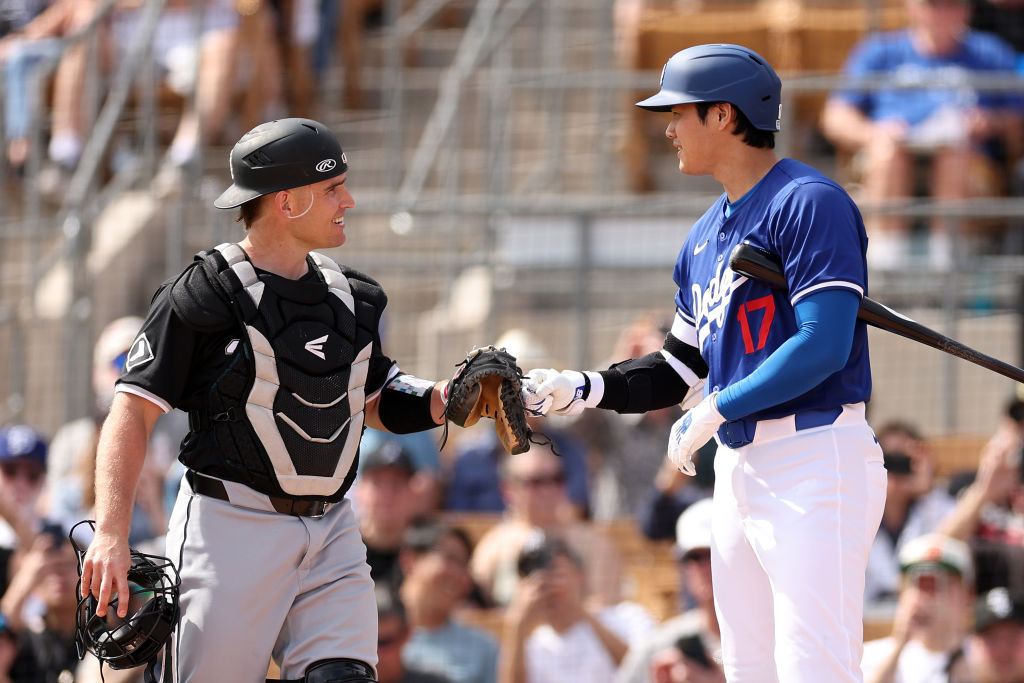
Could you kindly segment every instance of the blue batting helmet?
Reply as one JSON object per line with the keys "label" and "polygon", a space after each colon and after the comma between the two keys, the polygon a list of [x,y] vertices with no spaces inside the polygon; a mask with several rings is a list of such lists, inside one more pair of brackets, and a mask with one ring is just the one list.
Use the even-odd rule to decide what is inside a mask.
{"label": "blue batting helmet", "polygon": [[737,107],[750,121],[756,129],[777,132],[780,128],[781,80],[765,59],[747,47],[731,44],[706,44],[688,48],[674,54],[663,67],[659,92],[635,105],[650,111],[670,111],[673,105],[701,102],[727,102]]}

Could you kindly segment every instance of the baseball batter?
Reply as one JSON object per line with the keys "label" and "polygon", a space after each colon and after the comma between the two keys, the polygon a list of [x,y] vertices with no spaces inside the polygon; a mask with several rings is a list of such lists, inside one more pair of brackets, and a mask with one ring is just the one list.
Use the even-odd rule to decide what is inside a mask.
{"label": "baseball batter", "polygon": [[[143,327],[130,350],[109,417],[102,427],[97,462],[96,534],[84,561],[81,586],[97,598],[101,617],[113,593],[127,595],[128,533],[133,499],[149,433],[158,414],[176,407],[189,412],[190,430],[178,456],[187,468],[170,522],[166,553],[180,569],[182,614],[176,636],[176,681],[264,681],[272,654],[284,678],[319,683],[361,683],[375,680],[377,612],[365,552],[351,508],[344,496],[355,476],[359,443],[364,424],[398,433],[430,429],[442,420],[443,401],[434,383],[403,374],[382,351],[378,326],[387,298],[376,281],[311,249],[339,247],[345,240],[345,214],[355,203],[346,185],[348,164],[337,138],[323,124],[307,119],[283,119],[259,125],[240,139],[230,156],[233,184],[214,203],[219,208],[239,207],[246,234],[242,241],[199,253],[192,264],[157,291]],[[119,617],[127,614],[127,600],[118,605]]]}
{"label": "baseball batter", "polygon": [[[644,109],[671,113],[666,135],[674,146],[682,174],[714,176],[726,191],[689,231],[674,269],[676,319],[661,351],[595,372],[532,370],[525,385],[528,404],[533,410],[575,414],[590,406],[638,413],[682,401],[689,391],[691,409],[672,427],[668,454],[682,471],[693,474],[692,454],[713,436],[716,440],[712,567],[716,610],[721,624],[724,672],[729,682],[861,682],[862,604],[866,558],[882,512],[886,483],[881,452],[863,414],[871,387],[866,328],[855,316],[867,288],[865,229],[858,210],[848,195],[834,182],[812,168],[774,153],[774,132],[779,130],[781,82],[769,64],[756,53],[737,45],[715,44],[692,47],[675,54],[663,68],[660,92],[637,104]],[[732,248],[743,241],[773,254],[783,265],[789,294],[733,273],[727,263]]]}

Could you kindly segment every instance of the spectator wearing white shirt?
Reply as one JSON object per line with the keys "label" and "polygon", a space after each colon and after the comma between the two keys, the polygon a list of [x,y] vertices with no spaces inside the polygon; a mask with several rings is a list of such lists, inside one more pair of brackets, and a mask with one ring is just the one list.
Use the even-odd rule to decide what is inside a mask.
{"label": "spectator wearing white shirt", "polygon": [[630,646],[649,634],[655,626],[653,618],[638,604],[626,602],[590,610],[584,603],[585,575],[581,559],[566,542],[538,530],[528,538],[519,554],[518,567],[521,579],[507,612],[502,643],[498,683],[558,683],[575,680],[591,683],[611,683]]}

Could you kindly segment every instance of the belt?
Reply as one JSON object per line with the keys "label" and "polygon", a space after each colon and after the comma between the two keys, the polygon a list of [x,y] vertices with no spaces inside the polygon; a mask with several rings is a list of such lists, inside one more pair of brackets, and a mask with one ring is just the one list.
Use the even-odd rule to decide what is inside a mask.
{"label": "belt", "polygon": [[[750,444],[754,439],[759,421],[750,419],[739,419],[725,422],[717,431],[722,444],[732,448],[739,448]],[[833,424],[843,411],[842,406],[830,409],[812,410],[798,412],[793,415],[796,431],[814,428]]]}
{"label": "belt", "polygon": [[[323,516],[331,502],[323,499],[294,499],[261,494],[268,501],[271,508],[278,513],[304,517],[318,518]],[[232,501],[224,484],[221,480],[201,474],[193,470],[186,470],[186,479],[195,493],[224,501],[242,507],[252,507],[249,505],[240,505]]]}

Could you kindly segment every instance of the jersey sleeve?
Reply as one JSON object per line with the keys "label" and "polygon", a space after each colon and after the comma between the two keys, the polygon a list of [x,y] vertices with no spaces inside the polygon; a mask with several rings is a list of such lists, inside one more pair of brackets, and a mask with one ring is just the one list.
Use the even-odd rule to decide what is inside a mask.
{"label": "jersey sleeve", "polygon": [[781,259],[788,286],[790,299],[794,304],[812,292],[834,289],[846,289],[863,298],[867,292],[867,268],[865,258],[867,239],[862,217],[854,202],[840,187],[828,182],[810,182],[795,185],[776,205],[771,226],[768,249]]}
{"label": "jersey sleeve", "polygon": [[186,384],[197,343],[197,332],[183,323],[174,311],[170,298],[170,286],[164,286],[157,292],[141,329],[129,353],[122,373],[117,381],[115,390],[136,394],[153,402],[166,412],[178,406],[186,391]]}

